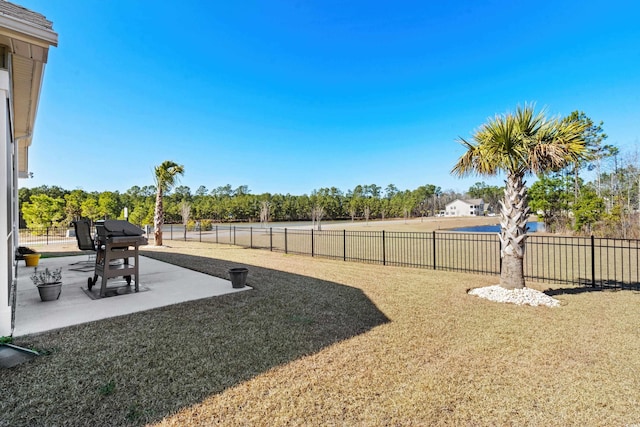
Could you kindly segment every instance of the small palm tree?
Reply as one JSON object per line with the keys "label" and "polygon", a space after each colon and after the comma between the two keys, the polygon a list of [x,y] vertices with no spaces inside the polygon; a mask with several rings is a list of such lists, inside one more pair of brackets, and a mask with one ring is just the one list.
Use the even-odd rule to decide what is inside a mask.
{"label": "small palm tree", "polygon": [[184,168],[183,166],[171,161],[165,161],[154,169],[154,176],[156,184],[157,193],[156,194],[156,201],[154,217],[154,234],[155,246],[162,246],[162,228],[164,224],[163,198],[163,194],[169,191],[175,184],[179,175],[184,175]]}
{"label": "small palm tree", "polygon": [[588,151],[583,137],[585,129],[583,123],[547,119],[543,112],[536,114],[533,106],[518,107],[515,114],[509,113],[495,117],[484,124],[474,133],[472,143],[461,138],[459,142],[467,148],[452,170],[455,175],[464,176],[474,173],[480,175],[493,176],[500,172],[506,173],[506,185],[500,211],[501,227],[500,237],[502,266],[500,280],[500,286],[511,289],[524,287],[524,259],[526,235],[526,224],[530,212],[527,201],[527,188],[524,179],[525,175],[556,171],[587,157]]}

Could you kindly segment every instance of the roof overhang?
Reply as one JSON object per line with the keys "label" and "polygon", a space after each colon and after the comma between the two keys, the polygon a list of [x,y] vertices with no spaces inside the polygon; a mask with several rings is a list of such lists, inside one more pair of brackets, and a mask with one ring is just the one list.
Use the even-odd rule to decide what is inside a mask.
{"label": "roof overhang", "polygon": [[[45,65],[48,58],[48,50],[50,46],[58,46],[58,35],[51,28],[51,24],[43,16],[3,1],[4,5],[11,6],[6,10],[0,10],[0,45],[6,46],[10,57],[8,63],[11,76],[12,93],[13,137],[17,143],[18,161],[18,177],[28,177],[28,150],[31,144]],[[10,16],[15,13],[19,16]]]}
{"label": "roof overhang", "polygon": [[52,30],[37,24],[33,23],[11,16],[4,14],[0,14],[0,26],[3,31],[12,32],[16,35],[17,38],[30,38],[32,42],[46,48],[50,46],[57,46],[58,40],[58,35]]}

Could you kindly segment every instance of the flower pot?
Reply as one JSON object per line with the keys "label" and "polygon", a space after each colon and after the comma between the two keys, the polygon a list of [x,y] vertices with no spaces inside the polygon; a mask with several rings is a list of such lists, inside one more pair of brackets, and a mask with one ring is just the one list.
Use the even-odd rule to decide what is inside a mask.
{"label": "flower pot", "polygon": [[232,268],[228,270],[232,284],[232,288],[243,288],[246,284],[246,280],[248,273],[248,268],[240,267]]}
{"label": "flower pot", "polygon": [[38,290],[40,295],[41,301],[53,301],[58,299],[61,293],[62,282],[55,282],[53,283],[49,283],[45,284],[37,285]]}
{"label": "flower pot", "polygon": [[27,267],[34,267],[38,266],[39,261],[41,254],[24,254],[23,256]]}

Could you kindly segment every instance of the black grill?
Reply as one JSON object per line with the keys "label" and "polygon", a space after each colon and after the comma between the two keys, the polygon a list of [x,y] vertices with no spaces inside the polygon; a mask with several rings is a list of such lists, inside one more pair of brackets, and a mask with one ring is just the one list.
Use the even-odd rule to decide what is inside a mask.
{"label": "black grill", "polygon": [[[107,286],[107,279],[122,276],[126,281],[128,288],[131,284],[132,276],[135,276],[135,292],[139,291],[138,247],[149,243],[143,235],[144,231],[138,227],[126,221],[120,220],[104,220],[96,222],[97,240],[97,250],[94,277],[88,279],[88,287],[90,291],[97,281],[98,276],[102,277],[100,297],[108,296],[110,290]],[[116,289],[116,294],[120,292]]]}

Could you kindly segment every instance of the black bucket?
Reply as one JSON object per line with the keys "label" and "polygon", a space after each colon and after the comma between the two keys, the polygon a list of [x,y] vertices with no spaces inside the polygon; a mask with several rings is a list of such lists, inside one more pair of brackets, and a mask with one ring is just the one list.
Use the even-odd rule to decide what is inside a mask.
{"label": "black bucket", "polygon": [[242,288],[246,285],[246,281],[248,273],[248,268],[242,267],[235,267],[237,268],[232,268],[228,270],[229,275],[232,283],[232,288]]}

